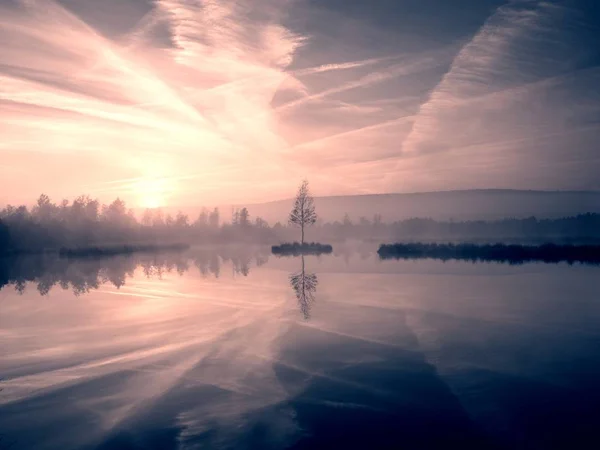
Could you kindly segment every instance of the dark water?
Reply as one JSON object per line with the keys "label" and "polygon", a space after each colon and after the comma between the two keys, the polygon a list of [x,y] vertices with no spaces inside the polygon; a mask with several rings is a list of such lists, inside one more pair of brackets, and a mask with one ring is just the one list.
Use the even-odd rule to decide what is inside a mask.
{"label": "dark water", "polygon": [[47,258],[31,258],[3,264],[0,275],[0,407],[0,449],[219,449],[348,448],[575,449],[600,448],[600,267],[533,264],[519,266],[430,261],[379,261],[373,251],[345,252],[320,257],[276,258],[263,249],[195,249],[185,254],[146,255],[74,262]]}

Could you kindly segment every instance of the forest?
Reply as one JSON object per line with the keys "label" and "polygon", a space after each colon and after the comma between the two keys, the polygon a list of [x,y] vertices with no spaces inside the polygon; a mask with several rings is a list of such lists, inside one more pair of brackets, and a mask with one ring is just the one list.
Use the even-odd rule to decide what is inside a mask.
{"label": "forest", "polygon": [[[300,231],[290,223],[269,224],[259,217],[253,217],[247,208],[241,208],[227,218],[217,208],[209,209],[203,208],[199,216],[192,219],[182,212],[172,216],[159,209],[147,209],[138,218],[123,200],[117,199],[106,206],[88,196],[80,196],[71,202],[64,200],[59,204],[53,203],[47,195],[41,195],[33,207],[21,206],[6,206],[0,212],[0,254],[34,253],[94,246],[164,244],[196,244],[253,243],[270,245],[294,241],[300,237]],[[332,243],[351,240],[374,242],[474,242],[543,243],[547,242],[586,243],[600,242],[600,214],[589,213],[571,217],[550,219],[524,218],[509,218],[493,221],[437,221],[427,218],[417,218],[392,222],[385,222],[385,210],[371,218],[351,218],[348,214],[333,222],[324,222],[318,219],[307,230],[307,237],[312,240]]]}

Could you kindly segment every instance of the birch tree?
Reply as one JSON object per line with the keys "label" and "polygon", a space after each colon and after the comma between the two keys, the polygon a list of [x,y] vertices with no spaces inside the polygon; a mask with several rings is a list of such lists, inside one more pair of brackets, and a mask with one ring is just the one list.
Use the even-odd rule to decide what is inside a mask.
{"label": "birch tree", "polygon": [[289,222],[290,224],[301,228],[301,244],[304,244],[304,230],[306,226],[314,225],[317,219],[317,216],[315,211],[314,200],[310,194],[308,186],[308,181],[304,180],[300,186],[294,202],[294,205],[289,217]]}

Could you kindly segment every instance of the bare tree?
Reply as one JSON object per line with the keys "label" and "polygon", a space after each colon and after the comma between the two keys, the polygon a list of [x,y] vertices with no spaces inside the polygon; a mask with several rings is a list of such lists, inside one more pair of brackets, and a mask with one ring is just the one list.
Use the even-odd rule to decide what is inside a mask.
{"label": "bare tree", "polygon": [[301,239],[301,243],[304,244],[304,230],[305,226],[314,225],[317,219],[317,216],[315,210],[314,201],[310,194],[308,186],[308,181],[304,180],[298,190],[295,200],[294,205],[289,217],[289,223],[300,227],[302,235]]}

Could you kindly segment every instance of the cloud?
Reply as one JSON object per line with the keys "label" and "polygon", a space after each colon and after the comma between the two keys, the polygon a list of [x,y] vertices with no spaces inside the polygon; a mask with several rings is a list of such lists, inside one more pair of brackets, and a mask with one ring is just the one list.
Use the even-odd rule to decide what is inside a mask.
{"label": "cloud", "polygon": [[[4,145],[27,151],[41,147],[46,151],[63,153],[83,151],[98,152],[107,160],[130,168],[132,175],[155,178],[174,175],[164,171],[168,167],[177,172],[192,165],[205,175],[205,183],[217,185],[221,176],[227,176],[230,165],[257,166],[254,172],[241,173],[236,185],[246,185],[282,170],[282,162],[276,154],[286,145],[275,129],[270,104],[272,97],[288,77],[285,70],[303,39],[278,23],[282,12],[279,1],[156,1],[154,9],[141,20],[136,28],[117,41],[104,37],[69,10],[51,0],[27,1],[3,13],[0,19],[2,32],[10,38],[0,57],[0,101],[11,102],[11,110],[2,109]],[[157,26],[169,33],[169,38],[157,46],[154,31]],[[152,164],[149,160],[159,155],[170,164]],[[98,181],[112,177],[107,173],[98,177]],[[265,158],[255,165],[257,153]]]}
{"label": "cloud", "polygon": [[[509,80],[513,73],[500,73],[511,69],[510,51],[513,44],[528,33],[539,31],[540,16],[542,12],[538,9],[521,8],[521,1],[500,7],[486,22],[470,42],[459,51],[447,72],[431,93],[427,101],[420,106],[412,131],[403,144],[403,151],[411,152],[427,146],[436,145],[445,146],[438,138],[438,129],[441,115],[448,112],[469,98],[489,94],[494,87],[490,82],[498,75],[505,75]],[[501,82],[506,83],[503,76]]]}
{"label": "cloud", "polygon": [[[549,2],[524,0],[511,2],[497,9],[470,41],[457,54],[448,71],[420,107],[412,132],[403,144],[403,151],[411,152],[434,147],[443,148],[453,144],[449,141],[457,138],[455,117],[470,117],[474,125],[460,127],[466,137],[472,128],[481,125],[481,114],[494,110],[508,109],[526,96],[543,95],[544,90],[555,89],[578,70],[573,67],[573,48],[557,45],[561,39],[568,40],[567,28],[577,20],[573,11]],[[557,28],[560,22],[566,29]]]}
{"label": "cloud", "polygon": [[401,62],[379,71],[372,72],[356,80],[350,81],[339,86],[333,87],[283,104],[276,107],[276,111],[281,112],[312,102],[317,101],[332,95],[341,93],[360,88],[364,88],[394,78],[418,73],[439,65],[441,63],[433,56],[422,56],[411,60]]}
{"label": "cloud", "polygon": [[359,68],[371,65],[380,64],[380,63],[400,58],[400,55],[386,57],[372,58],[356,61],[340,63],[323,64],[318,66],[296,70],[289,72],[295,76],[303,76],[317,74],[331,71],[344,70]]}
{"label": "cloud", "polygon": [[[48,179],[46,162],[54,156],[53,175],[62,181],[50,187],[52,197],[72,197],[88,189],[106,198],[122,189],[135,204],[146,183],[168,186],[170,202],[187,201],[215,204],[248,202],[288,196],[300,178],[309,176],[316,192],[349,191],[353,182],[363,190],[413,190],[440,185],[438,174],[453,175],[464,188],[486,179],[485,175],[464,176],[471,161],[495,163],[506,158],[494,152],[510,153],[513,173],[522,173],[520,165],[547,158],[539,144],[552,132],[565,148],[550,151],[559,171],[573,141],[588,145],[582,165],[594,159],[587,139],[598,122],[597,67],[600,57],[590,43],[595,19],[580,1],[511,1],[492,11],[489,7],[429,15],[432,1],[406,17],[402,2],[390,10],[396,24],[379,31],[373,24],[382,14],[346,21],[332,9],[324,16],[310,4],[276,0],[112,0],[109,6],[97,7],[96,0],[60,1],[26,0],[0,4],[0,127],[3,164],[3,179],[23,202],[35,197],[48,186],[26,182],[20,174],[28,170],[36,180]],[[26,153],[43,158],[44,165],[19,155]],[[106,186],[104,182],[125,179],[134,181]],[[557,174],[545,171],[548,187]],[[482,26],[474,35],[472,26],[478,19]],[[591,184],[590,178],[580,178],[582,188]],[[433,26],[443,21],[444,32]]]}
{"label": "cloud", "polygon": [[403,124],[410,124],[414,120],[414,116],[406,116],[383,121],[378,123],[341,132],[330,135],[314,140],[303,142],[295,146],[292,150],[310,147],[318,147],[330,143],[335,140],[344,140],[348,138],[354,139],[369,132],[377,131],[387,127],[397,126]]}
{"label": "cloud", "polygon": [[[556,3],[540,1],[514,1],[498,8],[471,39],[456,55],[449,69],[418,109],[412,129],[401,145],[402,152],[383,181],[388,190],[400,179],[395,173],[408,164],[406,160],[412,156],[423,157],[419,171],[429,171],[431,184],[440,185],[435,175],[435,167],[449,167],[448,161],[440,153],[452,153],[456,161],[455,176],[462,180],[460,167],[468,167],[475,158],[488,161],[491,166],[499,156],[489,153],[484,157],[475,154],[485,148],[493,149],[496,143],[512,142],[516,151],[511,153],[510,163],[514,174],[521,164],[529,164],[525,159],[525,154],[545,158],[537,144],[550,134],[569,136],[583,125],[570,120],[575,116],[581,117],[582,103],[578,92],[585,86],[591,86],[590,76],[598,70],[580,67],[581,51],[572,45],[577,41],[582,19],[578,8],[567,8]],[[546,178],[558,177],[559,165],[551,172],[544,168]],[[482,174],[471,179],[473,183],[486,182]],[[458,155],[454,149],[464,149]],[[600,99],[593,94],[595,103]]]}

